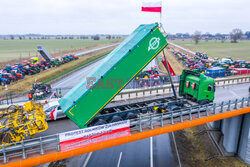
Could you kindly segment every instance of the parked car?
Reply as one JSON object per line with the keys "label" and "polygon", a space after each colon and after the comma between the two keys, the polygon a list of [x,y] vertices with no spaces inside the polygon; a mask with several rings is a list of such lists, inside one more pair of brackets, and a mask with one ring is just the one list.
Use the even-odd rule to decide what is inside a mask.
{"label": "parked car", "polygon": [[46,116],[46,120],[56,120],[61,118],[65,118],[66,116],[63,112],[60,106],[58,101],[54,101],[50,102],[44,105],[43,108],[44,111]]}

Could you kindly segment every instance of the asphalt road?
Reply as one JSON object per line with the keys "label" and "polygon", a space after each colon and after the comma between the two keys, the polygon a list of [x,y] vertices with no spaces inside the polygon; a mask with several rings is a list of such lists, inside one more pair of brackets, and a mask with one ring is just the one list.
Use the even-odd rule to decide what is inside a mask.
{"label": "asphalt road", "polygon": [[98,166],[105,167],[134,167],[132,166],[139,167],[147,167],[151,166],[160,167],[164,166],[171,167],[179,166],[178,161],[174,158],[170,144],[170,134],[164,134],[158,136],[137,141],[126,144],[121,145],[93,152],[70,158],[68,158],[65,162],[61,162],[68,167],[94,167]]}
{"label": "asphalt road", "polygon": [[188,49],[182,47],[182,46],[169,42],[169,44],[181,49],[185,51],[190,53],[191,54],[195,55],[195,52],[192,51]]}
{"label": "asphalt road", "polygon": [[99,166],[106,167],[118,166],[123,167],[131,166],[131,167],[135,166],[137,167],[141,166],[145,167],[150,166],[167,166],[171,167],[178,166],[176,161],[173,156],[170,144],[169,134],[164,134],[158,136],[137,141],[130,143],[117,146],[102,150],[97,151],[92,153],[87,163],[86,162],[86,158],[83,164],[86,163],[86,166],[89,167]]}

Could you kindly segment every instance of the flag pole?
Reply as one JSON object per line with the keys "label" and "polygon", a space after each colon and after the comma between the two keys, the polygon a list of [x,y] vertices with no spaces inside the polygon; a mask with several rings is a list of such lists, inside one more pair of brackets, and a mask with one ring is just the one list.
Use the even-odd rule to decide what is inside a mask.
{"label": "flag pole", "polygon": [[160,11],[160,29],[162,26],[162,13]]}

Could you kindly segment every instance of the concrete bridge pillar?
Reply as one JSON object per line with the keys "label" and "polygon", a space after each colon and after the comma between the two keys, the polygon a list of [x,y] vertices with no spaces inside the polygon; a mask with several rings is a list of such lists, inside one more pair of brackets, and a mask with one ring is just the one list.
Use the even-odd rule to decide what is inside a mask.
{"label": "concrete bridge pillar", "polygon": [[220,121],[215,121],[210,123],[211,126],[215,129],[221,129],[221,121],[223,120],[218,120]]}
{"label": "concrete bridge pillar", "polygon": [[238,151],[239,156],[247,163],[250,164],[250,113],[243,115],[243,119],[242,130],[240,136],[240,141]]}
{"label": "concrete bridge pillar", "polygon": [[224,135],[223,140],[223,146],[228,153],[235,153],[237,152],[237,148],[239,139],[241,125],[242,119],[242,115],[238,115],[240,116],[233,117],[226,119],[223,120],[222,125],[222,131]]}

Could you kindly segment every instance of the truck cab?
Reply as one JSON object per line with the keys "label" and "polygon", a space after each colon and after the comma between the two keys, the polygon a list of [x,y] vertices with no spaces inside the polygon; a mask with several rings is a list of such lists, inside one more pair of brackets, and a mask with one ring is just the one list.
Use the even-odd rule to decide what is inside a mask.
{"label": "truck cab", "polygon": [[31,65],[32,64],[36,64],[40,62],[39,61],[38,57],[34,57],[30,58]]}
{"label": "truck cab", "polygon": [[180,80],[179,91],[180,96],[184,96],[184,97],[192,99],[192,100],[197,102],[200,104],[205,104],[213,101],[214,100],[215,86],[215,82],[213,78],[208,77],[203,74],[198,73],[193,71],[185,70],[183,70]]}

